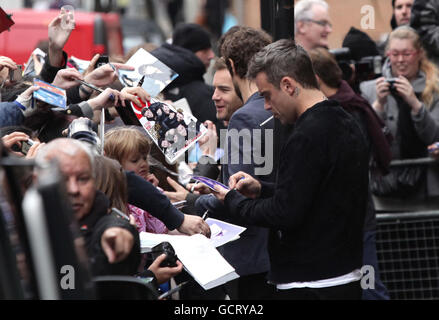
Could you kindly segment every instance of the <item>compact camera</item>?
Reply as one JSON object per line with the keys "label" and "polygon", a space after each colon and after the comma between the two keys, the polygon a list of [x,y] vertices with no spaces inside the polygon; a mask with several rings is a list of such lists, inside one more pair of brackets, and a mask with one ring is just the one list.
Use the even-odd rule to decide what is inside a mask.
{"label": "compact camera", "polygon": [[86,118],[78,118],[71,122],[68,129],[68,137],[82,141],[84,141],[96,146],[100,143],[99,139],[94,129],[94,125],[92,121]]}
{"label": "compact camera", "polygon": [[21,65],[17,65],[17,69],[15,70],[10,69],[9,72],[9,78],[10,82],[16,82],[21,80],[22,78],[23,70],[23,66]]}
{"label": "compact camera", "polygon": [[389,89],[392,92],[396,92],[396,87],[393,85],[397,82],[397,78],[390,78],[386,79],[386,83],[387,82],[390,84]]}
{"label": "compact camera", "polygon": [[99,57],[95,65],[95,69],[100,67],[104,65],[109,63],[109,58],[107,57],[109,56],[103,55]]}
{"label": "compact camera", "polygon": [[159,256],[164,253],[166,256],[165,260],[160,264],[160,267],[175,267],[177,266],[176,261],[177,261],[177,257],[174,250],[172,246],[169,242],[163,242],[159,244],[152,248],[151,252],[153,261]]}
{"label": "compact camera", "polygon": [[11,149],[16,152],[20,152],[26,156],[30,148],[34,143],[35,142],[30,139],[29,139],[25,141],[21,141],[21,148],[16,144],[12,145]]}

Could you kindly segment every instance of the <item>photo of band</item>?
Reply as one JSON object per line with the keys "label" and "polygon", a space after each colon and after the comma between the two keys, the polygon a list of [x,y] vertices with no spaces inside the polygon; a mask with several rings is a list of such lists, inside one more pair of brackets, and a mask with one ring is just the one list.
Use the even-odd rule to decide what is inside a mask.
{"label": "photo of band", "polygon": [[207,130],[197,119],[189,115],[185,115],[182,109],[177,110],[172,106],[163,102],[153,102],[150,106],[146,106],[141,109],[141,116],[139,120],[151,138],[163,153],[168,161],[171,163],[175,162],[182,154],[204,134]]}

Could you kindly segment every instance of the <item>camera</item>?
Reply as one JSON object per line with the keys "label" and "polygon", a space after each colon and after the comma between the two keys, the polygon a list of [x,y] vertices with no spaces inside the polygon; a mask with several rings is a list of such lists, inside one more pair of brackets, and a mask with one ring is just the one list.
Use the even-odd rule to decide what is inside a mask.
{"label": "camera", "polygon": [[99,57],[95,65],[95,69],[96,69],[104,65],[109,63],[109,58],[107,57],[109,56],[103,55]]}
{"label": "camera", "polygon": [[[352,58],[351,50],[345,47],[337,49],[333,49],[329,51],[335,58],[339,66],[343,73],[343,79],[345,80],[355,87],[361,82],[374,79],[380,76],[382,71],[382,56],[370,56],[364,57],[357,61]],[[351,67],[352,64],[354,67],[354,71]]]}
{"label": "camera", "polygon": [[31,139],[26,140],[28,141],[23,141],[22,144],[21,151],[24,155],[28,155],[27,154],[30,148],[34,143]]}
{"label": "camera", "polygon": [[9,78],[10,82],[16,82],[21,80],[22,79],[23,67],[22,65],[17,65],[17,69],[15,70],[10,69],[9,72]]}
{"label": "camera", "polygon": [[74,120],[73,120],[69,126],[68,131],[68,137],[71,138],[87,142],[96,147],[100,145],[100,140],[96,133],[94,129],[94,123],[90,120],[86,118],[79,118]]}
{"label": "camera", "polygon": [[35,142],[30,139],[29,139],[25,141],[21,141],[21,148],[16,144],[12,145],[11,149],[16,152],[20,152],[26,156],[30,148],[34,143]]}
{"label": "camera", "polygon": [[388,78],[387,80],[386,78],[386,83],[387,81],[390,85],[389,88],[390,92],[395,92],[396,90],[395,86],[393,85],[397,82],[397,78]]}
{"label": "camera", "polygon": [[166,256],[165,260],[160,264],[160,267],[175,267],[177,266],[176,261],[177,261],[177,257],[174,250],[172,246],[169,242],[163,242],[153,247],[151,251],[153,261],[159,256],[164,253]]}

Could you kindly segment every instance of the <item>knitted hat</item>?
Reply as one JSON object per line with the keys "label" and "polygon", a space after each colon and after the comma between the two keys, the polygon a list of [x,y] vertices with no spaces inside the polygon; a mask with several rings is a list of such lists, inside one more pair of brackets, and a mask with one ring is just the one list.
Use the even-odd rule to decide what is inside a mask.
{"label": "knitted hat", "polygon": [[172,44],[183,47],[194,52],[205,49],[211,48],[210,34],[203,28],[199,25],[195,24],[188,24],[185,23],[177,25],[173,33]]}
{"label": "knitted hat", "polygon": [[364,57],[373,56],[378,56],[379,54],[376,43],[365,33],[358,29],[351,27],[351,28],[345,37],[342,46],[350,49],[352,58],[357,61]]}

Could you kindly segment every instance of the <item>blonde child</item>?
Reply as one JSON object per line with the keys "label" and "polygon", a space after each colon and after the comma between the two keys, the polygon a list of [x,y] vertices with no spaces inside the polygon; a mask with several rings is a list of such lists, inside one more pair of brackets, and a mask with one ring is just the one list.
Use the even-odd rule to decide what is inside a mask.
{"label": "blonde child", "polygon": [[[158,180],[154,175],[149,172],[149,166],[147,158],[151,148],[148,138],[138,130],[132,127],[119,127],[108,131],[105,135],[105,142],[104,149],[105,155],[118,161],[122,166],[124,170],[131,171],[142,177],[157,187],[158,185]],[[140,232],[144,231],[154,233],[169,233],[164,223],[147,212],[128,203],[129,213],[133,215],[135,219],[138,231]]]}

